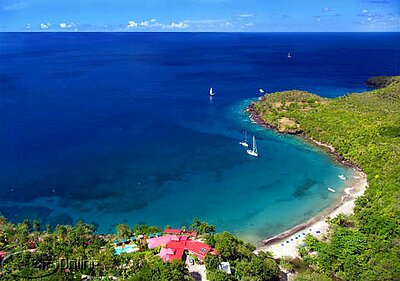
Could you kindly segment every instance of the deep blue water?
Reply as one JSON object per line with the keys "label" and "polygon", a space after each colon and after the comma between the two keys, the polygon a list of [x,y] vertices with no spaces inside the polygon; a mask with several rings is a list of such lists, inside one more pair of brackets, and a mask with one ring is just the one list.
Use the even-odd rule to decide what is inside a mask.
{"label": "deep blue water", "polygon": [[[267,91],[294,89],[308,90],[326,97],[333,97],[352,92],[366,90],[362,83],[370,76],[399,74],[397,36],[393,33],[259,34],[238,33],[0,33],[0,212],[13,221],[39,217],[43,224],[74,223],[79,219],[98,224],[100,232],[113,231],[116,223],[142,223],[178,226],[188,224],[195,216],[217,225],[218,231],[229,230],[251,241],[275,234],[305,220],[328,206],[341,195],[339,191],[345,188],[337,174],[351,175],[351,171],[332,162],[328,155],[291,136],[281,136],[252,124],[242,110],[258,93],[260,86]],[[250,158],[238,144],[244,129],[257,136],[260,155],[259,159]],[[218,95],[209,100],[208,91],[212,85]],[[326,191],[327,186],[339,189],[335,195]],[[288,51],[292,53],[292,60],[286,57]]]}

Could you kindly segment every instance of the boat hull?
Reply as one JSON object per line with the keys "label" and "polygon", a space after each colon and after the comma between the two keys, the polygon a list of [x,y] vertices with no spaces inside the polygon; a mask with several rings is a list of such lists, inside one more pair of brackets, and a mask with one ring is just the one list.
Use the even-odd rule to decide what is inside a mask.
{"label": "boat hull", "polygon": [[254,150],[246,150],[246,151],[249,155],[254,157],[258,157],[258,153],[253,151]]}
{"label": "boat hull", "polygon": [[249,147],[248,143],[244,142],[239,142],[239,144],[245,147]]}

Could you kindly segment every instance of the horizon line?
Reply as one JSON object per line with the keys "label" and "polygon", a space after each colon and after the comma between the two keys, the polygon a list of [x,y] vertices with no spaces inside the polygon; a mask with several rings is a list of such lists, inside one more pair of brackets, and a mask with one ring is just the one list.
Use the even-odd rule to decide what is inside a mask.
{"label": "horizon line", "polygon": [[90,30],[84,31],[86,30],[72,31],[63,31],[57,30],[59,31],[50,30],[52,31],[44,30],[39,30],[31,31],[21,30],[19,31],[0,31],[0,33],[399,33],[400,35],[400,31],[110,31]]}

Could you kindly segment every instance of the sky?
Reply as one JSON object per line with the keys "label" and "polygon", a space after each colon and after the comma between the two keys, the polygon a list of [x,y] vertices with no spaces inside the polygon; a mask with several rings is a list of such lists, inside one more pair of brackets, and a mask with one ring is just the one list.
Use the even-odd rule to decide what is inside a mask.
{"label": "sky", "polygon": [[0,0],[0,31],[30,31],[61,32],[70,31],[151,32],[176,32],[180,31],[191,32],[378,32],[393,31],[398,32],[400,28],[400,0]]}

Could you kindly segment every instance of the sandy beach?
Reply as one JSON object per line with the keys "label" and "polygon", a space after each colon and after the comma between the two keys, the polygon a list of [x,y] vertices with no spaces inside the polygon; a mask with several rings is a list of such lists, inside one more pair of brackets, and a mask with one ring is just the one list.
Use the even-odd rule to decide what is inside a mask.
{"label": "sandy beach", "polygon": [[347,180],[352,180],[351,187],[345,189],[340,201],[332,207],[327,209],[303,224],[298,225],[284,232],[266,240],[262,241],[255,251],[256,253],[260,251],[268,251],[272,253],[275,258],[280,258],[285,256],[294,258],[299,256],[298,252],[298,248],[303,242],[306,234],[311,234],[321,239],[329,230],[329,224],[325,222],[327,218],[333,218],[342,213],[347,215],[353,213],[356,198],[363,195],[368,184],[366,176],[363,172],[355,168],[353,178]]}

